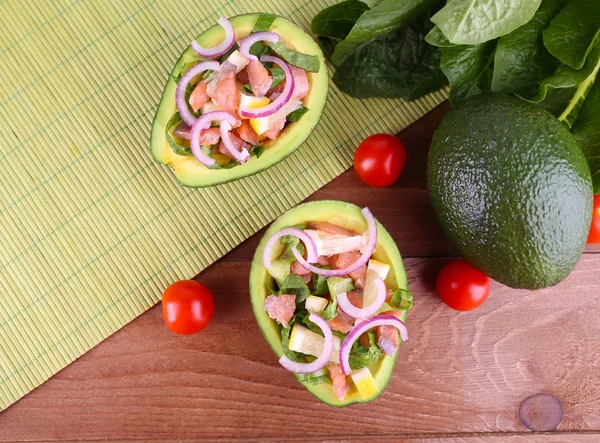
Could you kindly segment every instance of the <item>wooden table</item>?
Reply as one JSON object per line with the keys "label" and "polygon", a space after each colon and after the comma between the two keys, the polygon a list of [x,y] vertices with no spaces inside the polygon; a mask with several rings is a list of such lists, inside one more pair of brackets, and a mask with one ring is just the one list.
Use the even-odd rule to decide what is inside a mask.
{"label": "wooden table", "polygon": [[[0,441],[26,440],[215,441],[379,441],[383,440],[452,442],[600,442],[600,247],[590,247],[571,276],[557,287],[533,292],[512,290],[494,282],[489,300],[475,312],[457,313],[441,303],[434,290],[436,273],[456,253],[443,236],[429,207],[425,183],[425,161],[431,135],[448,108],[445,104],[400,134],[409,149],[409,161],[399,182],[388,190],[365,187],[351,169],[308,199],[343,199],[369,208],[390,231],[402,252],[415,302],[407,321],[411,339],[402,346],[395,372],[386,392],[374,403],[337,410],[317,402],[280,365],[261,335],[252,313],[248,293],[248,275],[251,258],[262,232],[254,236],[197,277],[215,292],[216,313],[209,327],[197,336],[177,337],[163,326],[161,308],[157,305],[0,415]],[[535,435],[523,428],[518,417],[519,404],[527,397],[538,392],[549,392],[560,398],[566,414],[557,432]]]}

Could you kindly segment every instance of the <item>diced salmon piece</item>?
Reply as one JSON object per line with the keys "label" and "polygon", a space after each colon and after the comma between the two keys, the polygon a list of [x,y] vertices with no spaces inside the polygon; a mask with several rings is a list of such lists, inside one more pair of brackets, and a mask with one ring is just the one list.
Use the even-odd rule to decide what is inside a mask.
{"label": "diced salmon piece", "polygon": [[355,320],[354,318],[348,315],[338,308],[336,317],[329,321],[328,324],[332,330],[344,333],[348,333],[353,329]]}
{"label": "diced salmon piece", "polygon": [[221,107],[221,109],[237,117],[237,113],[240,103],[240,96],[237,88],[235,72],[236,72],[236,67],[232,64],[228,62],[224,62],[219,73],[219,80],[214,99],[217,104]]}
{"label": "diced salmon piece", "polygon": [[328,266],[330,265],[329,261],[330,257],[326,256],[319,256],[318,259],[317,263],[321,266]]}
{"label": "diced salmon piece", "polygon": [[308,272],[310,273],[302,275],[303,280],[308,284],[312,281],[312,273]]}
{"label": "diced salmon piece", "polygon": [[337,259],[337,254],[335,254],[329,257],[329,264],[330,268],[334,269],[335,267],[335,263]]}
{"label": "diced salmon piece", "polygon": [[[399,335],[398,331],[394,326],[382,326],[376,327],[377,339],[377,344],[385,355],[394,356],[397,352],[399,348]],[[398,317],[400,316],[401,312],[396,310],[391,310],[380,313],[379,315],[392,315]]]}
{"label": "diced salmon piece", "polygon": [[306,71],[300,68],[290,65],[290,67],[294,81],[294,89],[292,95],[297,98],[301,100],[307,95],[309,89],[309,85],[307,76]]}
{"label": "diced salmon piece", "polygon": [[191,127],[184,122],[181,122],[177,127],[173,133],[175,136],[183,138],[189,140],[191,136]]}
{"label": "diced salmon piece", "polygon": [[204,79],[197,84],[189,98],[189,103],[193,110],[196,112],[210,100],[209,94],[208,96],[207,92],[207,83]]}
{"label": "diced salmon piece", "polygon": [[220,128],[216,127],[211,127],[200,132],[200,145],[205,146],[214,145],[219,143],[220,137]]}
{"label": "diced salmon piece", "polygon": [[368,336],[368,332],[365,332],[360,336],[359,341],[361,344],[363,346],[368,349],[371,347],[370,341]]}
{"label": "diced salmon piece", "polygon": [[265,96],[270,87],[272,83],[272,78],[267,70],[260,61],[251,61],[246,68],[249,80],[250,86],[252,90],[255,95],[260,97]]}
{"label": "diced salmon piece", "polygon": [[270,100],[271,102],[275,100],[283,91],[285,84],[285,80],[275,87],[270,89],[269,90],[266,95]]}
{"label": "diced salmon piece", "polygon": [[347,293],[347,297],[351,304],[356,307],[358,308],[362,308],[363,306],[363,296],[362,292],[358,291],[350,291],[348,292]]}
{"label": "diced salmon piece", "polygon": [[254,130],[251,125],[249,119],[244,119],[241,121],[241,125],[238,129],[238,133],[240,138],[248,143],[252,145],[259,145],[260,143],[259,137]]}
{"label": "diced salmon piece", "polygon": [[345,396],[350,389],[346,375],[342,371],[340,365],[333,365],[326,367],[329,371],[333,384],[333,391],[335,396],[341,401],[345,398]]}
{"label": "diced salmon piece", "polygon": [[[335,264],[335,269],[342,269],[347,267],[351,265],[357,261],[361,257],[361,253],[357,250],[344,253],[338,255]],[[349,274],[349,275],[354,281],[356,288],[363,290],[366,277],[367,268],[365,264],[357,270]]]}
{"label": "diced salmon piece", "polygon": [[[251,146],[233,133],[230,133],[230,139],[235,148],[240,152],[244,149],[249,150]],[[233,158],[230,153],[226,149],[222,140],[220,141],[219,148],[219,152],[225,155],[230,158]]]}
{"label": "diced salmon piece", "polygon": [[249,77],[246,68],[244,68],[237,74],[237,78],[238,80],[242,85],[249,84]]}
{"label": "diced salmon piece", "polygon": [[296,260],[295,259],[291,266],[290,273],[291,274],[300,275],[304,275],[309,274],[312,272],[305,268]]}
{"label": "diced salmon piece", "polygon": [[287,328],[296,308],[296,297],[292,294],[282,294],[278,296],[272,295],[265,297],[264,308],[269,317],[279,322],[283,326]]}
{"label": "diced salmon piece", "polygon": [[315,229],[326,233],[333,234],[337,234],[347,236],[354,236],[359,235],[352,231],[345,229],[333,224],[326,222],[309,222],[308,225],[309,229]]}
{"label": "diced salmon piece", "polygon": [[279,135],[284,126],[286,121],[285,119],[281,119],[274,123],[272,127],[268,130],[261,135],[263,135],[272,140],[275,140]]}

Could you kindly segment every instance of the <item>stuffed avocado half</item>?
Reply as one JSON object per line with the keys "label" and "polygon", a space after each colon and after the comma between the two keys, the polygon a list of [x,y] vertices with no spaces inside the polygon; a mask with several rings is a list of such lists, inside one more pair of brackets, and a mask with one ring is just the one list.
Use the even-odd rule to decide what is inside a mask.
{"label": "stuffed avocado half", "polygon": [[[327,99],[328,79],[324,56],[318,44],[305,32],[289,21],[273,14],[247,14],[219,20],[218,24],[205,31],[183,52],[169,76],[153,122],[151,136],[151,152],[156,161],[170,166],[181,184],[190,187],[206,187],[239,179],[259,172],[277,163],[293,152],[311,133],[321,117]],[[223,46],[229,37],[232,46],[223,54],[215,51]],[[199,120],[206,120],[203,127],[195,129],[193,124]],[[211,51],[216,54],[198,52],[198,48]],[[244,40],[250,40],[250,44],[243,45]]]}
{"label": "stuffed avocado half", "polygon": [[[393,371],[401,342],[407,338],[405,325],[406,312],[412,305],[412,297],[407,288],[407,279],[400,254],[393,239],[381,224],[377,222],[368,209],[339,201],[316,201],[299,205],[278,218],[265,233],[253,258],[250,274],[250,295],[255,317],[265,338],[280,361],[310,393],[326,404],[337,407],[372,401],[384,391]],[[319,272],[336,273],[352,271],[346,274],[328,276],[310,272],[306,267]],[[328,333],[334,345],[324,357]],[[376,241],[371,237],[374,229]],[[362,264],[357,270],[355,264]]]}

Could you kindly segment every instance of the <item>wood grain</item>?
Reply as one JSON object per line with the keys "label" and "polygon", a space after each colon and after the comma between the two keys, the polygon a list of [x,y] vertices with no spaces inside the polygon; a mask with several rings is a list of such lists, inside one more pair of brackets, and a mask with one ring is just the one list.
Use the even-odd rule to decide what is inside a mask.
{"label": "wood grain", "polygon": [[[150,310],[0,415],[0,441],[112,440],[119,441],[309,441],[504,442],[600,442],[600,340],[599,308],[600,302],[600,256],[598,247],[590,248],[570,277],[555,288],[532,292],[512,290],[495,283],[489,300],[474,312],[458,313],[441,304],[432,286],[438,271],[455,253],[438,228],[427,201],[424,168],[429,138],[446,110],[440,108],[400,135],[410,149],[409,164],[400,182],[386,190],[367,188],[349,171],[310,198],[315,199],[337,198],[370,207],[395,238],[403,254],[415,303],[407,321],[411,339],[402,347],[396,370],[386,392],[374,403],[337,410],[315,401],[278,363],[253,320],[247,285],[250,260],[261,234],[243,244],[197,277],[214,291],[216,305],[215,318],[203,333],[188,337],[176,336],[164,328],[160,305]],[[557,433],[532,435],[520,423],[517,415],[520,401],[537,392],[549,392],[560,398],[566,413]]]}

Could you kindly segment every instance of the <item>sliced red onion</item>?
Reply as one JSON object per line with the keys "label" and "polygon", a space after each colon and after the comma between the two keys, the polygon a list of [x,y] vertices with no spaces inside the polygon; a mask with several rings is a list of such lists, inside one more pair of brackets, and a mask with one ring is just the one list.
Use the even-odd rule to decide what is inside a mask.
{"label": "sliced red onion", "polygon": [[218,24],[222,26],[225,31],[225,38],[219,45],[211,48],[206,48],[199,45],[196,41],[192,41],[191,46],[196,53],[202,57],[207,58],[213,58],[221,55],[227,52],[235,44],[235,32],[233,26],[227,18],[222,17],[218,20]]}
{"label": "sliced red onion", "polygon": [[333,335],[329,326],[325,320],[317,314],[311,313],[309,317],[309,320],[316,324],[322,331],[325,339],[322,353],[316,360],[310,363],[301,363],[293,361],[284,355],[280,358],[279,363],[285,368],[295,373],[302,374],[311,373],[321,369],[330,361],[333,350]]}
{"label": "sliced red onion", "polygon": [[367,222],[368,226],[369,239],[360,258],[354,263],[343,269],[335,269],[329,270],[315,267],[306,262],[298,252],[296,248],[292,248],[292,253],[301,265],[312,272],[328,277],[347,275],[357,270],[364,265],[365,265],[373,253],[377,243],[377,224],[372,214],[369,209],[366,207],[361,211]]}
{"label": "sliced red onion", "polygon": [[292,73],[288,65],[281,59],[273,56],[263,55],[260,60],[263,62],[270,62],[275,63],[285,72],[285,86],[280,96],[266,106],[258,108],[251,108],[241,109],[240,113],[243,117],[256,118],[268,117],[276,112],[291,99],[294,88],[294,82]]}
{"label": "sliced red onion", "polygon": [[193,126],[197,119],[192,114],[189,110],[185,98],[185,94],[187,86],[192,78],[207,70],[220,71],[220,64],[215,61],[205,61],[197,64],[190,68],[184,76],[178,82],[175,95],[177,108],[181,118],[184,122],[190,126]]}
{"label": "sliced red onion", "polygon": [[282,236],[289,235],[299,238],[305,245],[307,256],[307,260],[312,263],[316,263],[318,259],[317,249],[313,239],[301,229],[295,228],[283,228],[270,237],[265,246],[263,253],[263,266],[267,269],[271,269],[271,258],[273,246]]}
{"label": "sliced red onion", "polygon": [[230,131],[233,127],[226,121],[222,121],[220,128],[220,132],[222,141],[225,148],[238,163],[243,163],[249,159],[250,155],[247,149],[243,148],[241,152],[235,147],[231,140],[230,135]]}
{"label": "sliced red onion", "polygon": [[385,301],[387,293],[385,282],[378,276],[372,283],[376,285],[377,291],[377,295],[374,301],[368,306],[361,309],[354,306],[349,300],[346,292],[338,294],[337,299],[340,309],[352,317],[358,319],[366,319],[374,315],[381,307]]}
{"label": "sliced red onion", "polygon": [[406,327],[402,321],[393,315],[379,315],[364,321],[355,326],[345,338],[340,348],[340,365],[344,374],[348,375],[352,372],[349,362],[349,356],[354,342],[364,333],[370,329],[377,326],[392,326],[397,328],[403,342],[408,341],[408,332]]}
{"label": "sliced red onion", "polygon": [[272,32],[258,32],[249,35],[238,43],[240,53],[250,61],[258,61],[258,57],[254,55],[249,52],[251,47],[256,43],[260,41],[267,41],[273,43],[278,43],[280,39],[279,34]]}
{"label": "sliced red onion", "polygon": [[200,137],[201,131],[210,128],[212,121],[219,121],[221,122],[226,121],[231,125],[236,123],[236,118],[232,115],[224,111],[214,111],[205,114],[198,118],[192,126],[190,137],[190,147],[196,159],[203,164],[207,166],[211,166],[215,164],[215,160],[207,156],[202,150],[200,144]]}

